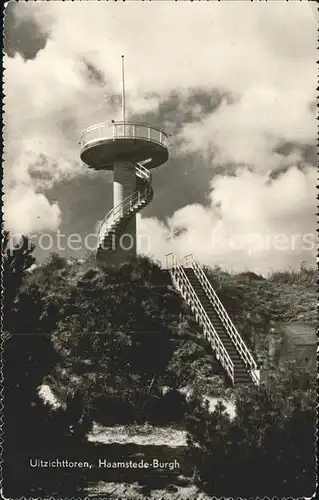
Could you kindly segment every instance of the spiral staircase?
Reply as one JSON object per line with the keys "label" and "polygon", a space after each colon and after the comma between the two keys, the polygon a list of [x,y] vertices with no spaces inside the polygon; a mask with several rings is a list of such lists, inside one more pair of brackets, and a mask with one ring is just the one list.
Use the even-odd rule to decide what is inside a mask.
{"label": "spiral staircase", "polygon": [[145,207],[152,201],[154,194],[152,183],[152,173],[144,166],[152,161],[149,159],[135,164],[136,186],[136,190],[119,204],[111,209],[107,214],[101,223],[98,229],[97,245],[96,254],[100,251],[116,251],[119,239],[125,230],[125,227],[133,216]]}
{"label": "spiral staircase", "polygon": [[[111,264],[119,264],[128,260],[136,255],[136,232],[135,215],[152,201],[154,193],[152,186],[152,176],[150,170],[166,163],[169,157],[168,148],[168,136],[162,129],[146,124],[129,121],[110,122],[102,123],[92,126],[85,130],[81,138],[81,159],[89,168],[99,171],[114,171],[113,193],[114,207],[108,212],[100,224],[97,233],[97,243],[91,258],[96,258],[100,263]],[[132,248],[123,248],[121,237],[129,236],[133,242]],[[134,168],[135,180],[133,173]]]}

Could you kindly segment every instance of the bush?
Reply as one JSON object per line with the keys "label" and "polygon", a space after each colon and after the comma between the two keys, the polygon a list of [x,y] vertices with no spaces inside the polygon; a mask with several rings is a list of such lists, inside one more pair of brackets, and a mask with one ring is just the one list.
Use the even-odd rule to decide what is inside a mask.
{"label": "bush", "polygon": [[187,420],[189,458],[195,468],[197,482],[208,492],[214,496],[239,497],[290,496],[297,497],[312,496],[315,489],[315,400],[315,378],[312,374],[299,371],[295,366],[290,366],[287,375],[282,374],[259,388],[245,387],[238,392],[236,401],[237,415],[232,421],[221,403],[216,407],[214,412],[210,414],[207,405],[203,407],[198,399],[191,402],[192,410]]}
{"label": "bush", "polygon": [[[4,423],[3,427],[5,447],[3,457],[4,480],[3,484],[4,492],[7,497],[22,496],[29,496],[33,475],[28,464],[28,457],[34,457],[41,452],[46,454],[46,459],[57,455],[54,451],[66,448],[76,441],[85,437],[90,428],[90,424],[84,414],[81,398],[73,397],[69,398],[64,407],[56,411],[44,404],[37,391],[45,379],[55,368],[61,358],[54,348],[50,332],[54,326],[54,321],[47,321],[49,309],[42,288],[30,278],[31,282],[27,283],[29,278],[27,272],[35,261],[32,255],[33,248],[25,236],[16,247],[10,248],[10,236],[5,233],[2,252],[3,257],[4,277],[5,334],[3,343],[4,407]],[[52,491],[47,483],[41,487],[47,488],[43,496]],[[60,270],[62,264],[55,261]],[[50,327],[46,334],[46,325]],[[37,482],[38,486],[40,492],[41,486]]]}

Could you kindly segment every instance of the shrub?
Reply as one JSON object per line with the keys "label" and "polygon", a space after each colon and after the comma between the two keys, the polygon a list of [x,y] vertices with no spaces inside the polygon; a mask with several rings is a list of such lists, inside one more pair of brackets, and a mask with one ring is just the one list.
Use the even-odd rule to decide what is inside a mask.
{"label": "shrub", "polygon": [[198,399],[192,402],[193,407],[187,421],[189,458],[195,468],[197,482],[208,492],[214,496],[237,497],[291,496],[296,497],[312,496],[315,488],[315,377],[310,373],[301,372],[294,366],[290,366],[286,374],[282,373],[270,380],[269,384],[258,387],[245,387],[238,391],[236,405],[238,415],[231,421],[221,403],[216,407],[214,412],[210,414],[207,406],[203,407]]}

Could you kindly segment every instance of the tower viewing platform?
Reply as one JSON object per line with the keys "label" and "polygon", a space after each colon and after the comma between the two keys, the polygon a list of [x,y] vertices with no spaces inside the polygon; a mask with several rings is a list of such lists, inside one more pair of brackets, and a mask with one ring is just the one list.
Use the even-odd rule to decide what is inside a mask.
{"label": "tower viewing platform", "polygon": [[89,166],[97,170],[113,170],[115,162],[126,159],[135,164],[149,159],[148,165],[148,169],[156,167],[164,163],[168,160],[168,151],[167,146],[168,138],[164,131],[159,128],[150,125],[139,123],[118,121],[120,122],[107,122],[91,126],[84,131],[81,140],[81,160]]}

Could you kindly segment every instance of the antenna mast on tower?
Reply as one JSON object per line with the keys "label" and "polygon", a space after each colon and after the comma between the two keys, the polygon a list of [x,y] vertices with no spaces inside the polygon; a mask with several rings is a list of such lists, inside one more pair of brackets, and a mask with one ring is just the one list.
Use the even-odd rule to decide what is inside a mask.
{"label": "antenna mast on tower", "polygon": [[125,125],[126,118],[125,115],[125,88],[124,71],[124,55],[121,56],[122,60],[122,114],[124,125]]}

